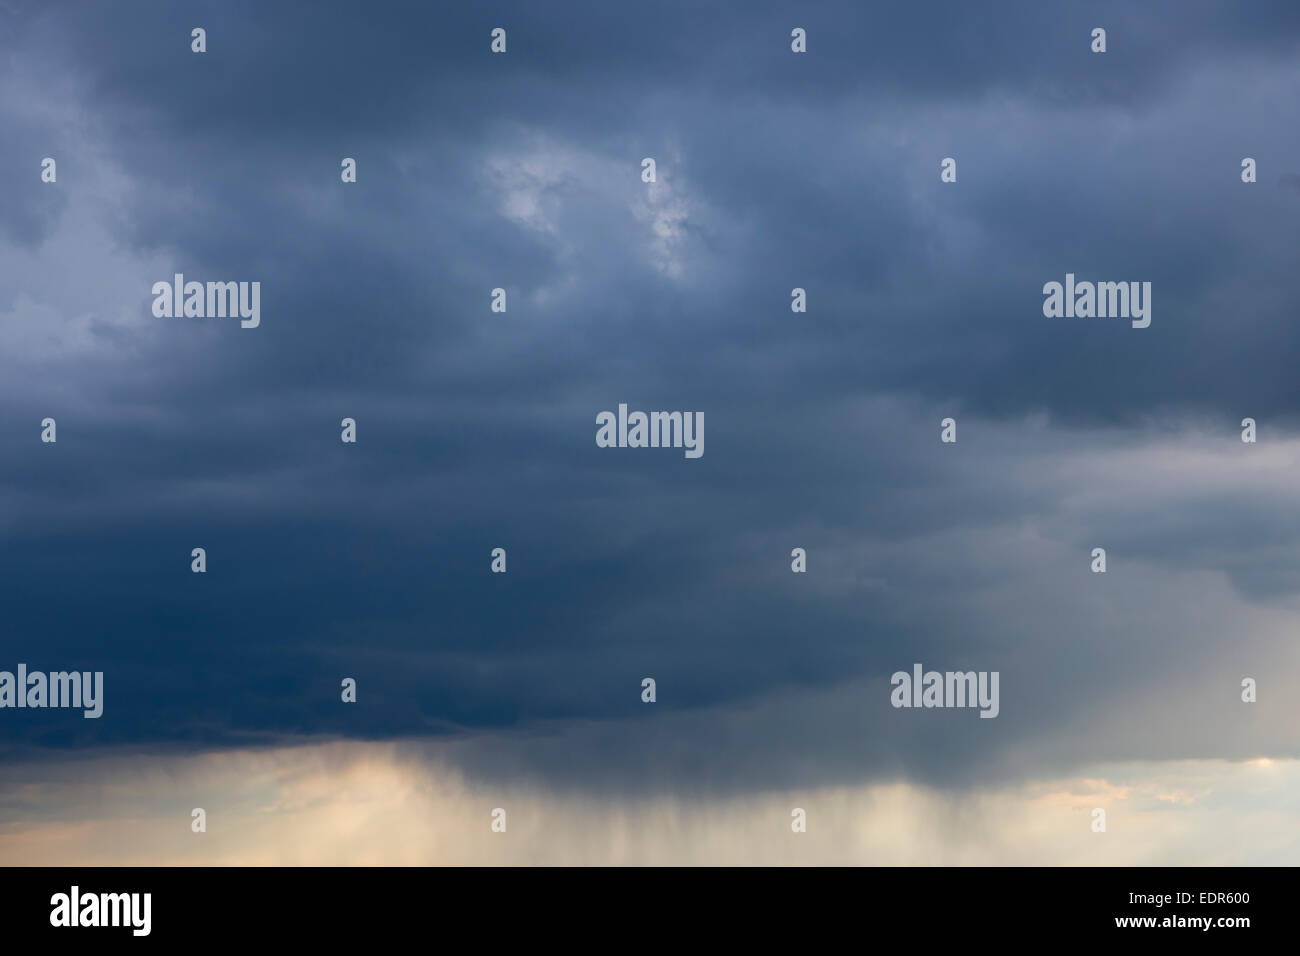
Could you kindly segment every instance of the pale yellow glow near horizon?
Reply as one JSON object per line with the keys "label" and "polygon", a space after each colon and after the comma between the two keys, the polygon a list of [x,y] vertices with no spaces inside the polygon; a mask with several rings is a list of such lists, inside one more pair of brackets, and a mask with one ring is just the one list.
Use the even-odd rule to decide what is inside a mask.
{"label": "pale yellow glow near horizon", "polygon": [[[1211,865],[1300,863],[1300,762],[1291,760],[1203,761],[1115,765],[1075,776],[990,789],[947,791],[894,783],[685,799],[656,796],[612,796],[475,782],[410,744],[336,743],[273,750],[224,752],[191,757],[101,758],[82,764],[51,765],[21,786],[0,787],[0,865],[625,865]],[[507,833],[491,833],[491,812],[499,806],[507,811]],[[807,833],[791,832],[791,810],[797,806],[807,813]],[[207,833],[192,833],[191,808],[206,809]],[[1091,831],[1092,809],[1107,812],[1107,832]]]}

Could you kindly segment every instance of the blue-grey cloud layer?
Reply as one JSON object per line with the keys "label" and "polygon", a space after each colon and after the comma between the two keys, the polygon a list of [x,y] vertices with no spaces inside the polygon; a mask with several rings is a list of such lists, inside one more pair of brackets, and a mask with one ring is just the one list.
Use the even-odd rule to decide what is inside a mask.
{"label": "blue-grey cloud layer", "polygon": [[[329,734],[376,736],[546,729],[526,762],[551,775],[615,779],[651,758],[677,780],[953,774],[980,762],[1007,772],[1073,759],[1297,752],[1283,715],[1242,717],[1232,687],[1255,671],[1295,682],[1270,633],[1225,634],[1244,613],[1272,614],[1300,589],[1297,510],[1275,468],[1248,494],[1229,467],[1199,493],[1106,494],[1119,469],[1216,434],[1238,455],[1237,421],[1250,414],[1279,442],[1299,424],[1295,330],[1300,12],[1293,4],[1077,5],[896,5],[880,11],[854,4],[610,7],[283,5],[219,4],[193,11],[166,4],[11,11],[0,233],[16,261],[88,278],[80,287],[0,265],[3,365],[4,662],[106,671],[106,718],[6,712],[5,748],[226,743]],[[1003,715],[995,722],[890,710],[887,675],[914,662],[1003,672]],[[597,449],[594,414],[617,405],[705,411],[706,455]],[[263,324],[152,318],[150,286],[179,270],[190,278],[261,280]],[[1041,285],[1065,275],[1153,282],[1153,324],[1043,318]],[[1210,698],[1211,723],[1089,733],[1096,711],[1162,694],[1172,712],[1189,693]],[[1110,577],[1086,574],[1088,550],[1111,548]],[[938,419],[962,421],[958,446],[938,444]],[[50,345],[37,334],[76,321],[80,336]],[[810,549],[807,578],[788,572],[792,546]],[[359,705],[338,703],[340,677],[359,679]],[[58,186],[39,183],[39,159],[59,159]],[[488,552],[506,546],[510,573],[488,574]],[[789,53],[790,27],[808,28],[809,54]],[[1109,53],[1087,52],[1092,26],[1109,29]],[[639,181],[642,156],[659,159],[655,190]],[[58,419],[58,445],[39,444],[37,422]],[[506,56],[487,52],[492,27],[510,31]],[[938,182],[941,157],[958,158],[958,184]],[[339,183],[341,157],[357,157],[359,183]],[[653,710],[638,700],[644,675],[660,682]],[[342,417],[358,420],[359,444],[338,442]],[[507,315],[488,312],[494,286],[509,290]],[[1070,473],[1086,460],[1103,462],[1092,485]],[[208,54],[188,51],[194,25],[208,29]],[[808,289],[809,313],[789,312],[792,287]],[[208,549],[208,574],[189,573],[194,546]],[[1239,181],[1245,155],[1259,160],[1259,183]],[[71,222],[92,215],[104,240]],[[487,745],[464,759],[493,763]]]}

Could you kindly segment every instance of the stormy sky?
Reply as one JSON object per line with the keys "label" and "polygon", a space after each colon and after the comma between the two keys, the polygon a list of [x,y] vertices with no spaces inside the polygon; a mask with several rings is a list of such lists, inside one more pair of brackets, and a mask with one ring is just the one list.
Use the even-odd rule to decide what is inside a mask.
{"label": "stormy sky", "polygon": [[[119,757],[138,770],[220,753],[278,754],[330,744],[427,749],[463,779],[602,800],[611,795],[734,800],[781,790],[900,784],[959,794],[1118,765],[1144,769],[1299,758],[1300,458],[1300,228],[1300,7],[1290,2],[1028,3],[37,4],[0,1],[0,595],[0,669],[104,671],[104,717],[63,710],[0,710],[0,756],[18,782],[60,788],[69,820],[96,800],[76,769]],[[889,675],[912,667],[1001,672],[1001,714],[891,708]],[[704,412],[706,453],[596,447],[595,415],[618,407]],[[261,323],[153,316],[151,286],[178,273],[190,280],[261,282]],[[1042,286],[1069,274],[1096,281],[1150,281],[1152,322],[1044,317]],[[19,826],[36,804],[4,791],[0,825]],[[192,548],[207,549],[207,573],[190,573]],[[357,679],[357,703],[340,702],[342,678]],[[1089,572],[1094,547],[1107,549],[1107,573]],[[939,441],[943,418],[957,419],[958,442]],[[340,182],[342,158],[356,158],[357,183]],[[1258,702],[1241,702],[1242,678],[1258,680]],[[806,29],[808,53],[791,53],[792,28]],[[807,549],[807,574],[790,572],[794,547]],[[490,52],[492,28],[507,30],[507,53]],[[1092,28],[1107,29],[1107,52],[1090,52]],[[207,30],[207,53],[190,52],[193,27]],[[339,441],[343,417],[356,419],[357,443]],[[956,158],[957,182],[940,182],[942,158]],[[508,550],[508,573],[490,573],[496,547]],[[57,420],[57,443],[40,442],[43,418]],[[1258,442],[1240,441],[1244,417],[1257,419]],[[1242,158],[1257,160],[1257,183],[1241,182]],[[807,290],[807,313],[790,311],[793,288]],[[42,158],[57,160],[57,182],[41,182]],[[508,312],[490,311],[495,287],[507,290]],[[656,159],[657,182],[642,182],[642,158]]]}

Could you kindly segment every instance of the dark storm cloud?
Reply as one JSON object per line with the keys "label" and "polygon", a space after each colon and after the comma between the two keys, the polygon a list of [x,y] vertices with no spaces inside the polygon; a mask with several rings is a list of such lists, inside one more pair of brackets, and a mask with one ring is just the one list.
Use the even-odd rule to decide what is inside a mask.
{"label": "dark storm cloud", "polygon": [[[1059,465],[1088,440],[1100,456],[1157,420],[1210,422],[1231,441],[1243,414],[1294,425],[1296,198],[1279,177],[1294,166],[1297,12],[1292,5],[1107,6],[1060,14],[1043,5],[698,9],[698,5],[507,7],[221,5],[89,6],[12,17],[23,50],[10,74],[35,96],[47,63],[81,111],[59,162],[69,196],[100,167],[121,173],[104,224],[139,295],[97,305],[129,319],[95,326],[82,352],[8,352],[4,394],[6,661],[105,670],[109,699],[100,722],[12,711],[13,745],[212,744],[324,734],[382,736],[560,726],[647,714],[637,695],[642,675],[660,679],[662,712],[722,707],[726,729],[638,721],[637,741],[688,776],[725,744],[736,780],[793,773],[937,775],[978,757],[1003,767],[1110,696],[1139,686],[1189,640],[1176,586],[1159,582],[1170,620],[1134,652],[1130,635],[1089,628],[1109,607],[1081,600],[1065,647],[1038,643],[1058,626],[1055,607],[1018,608],[1071,578],[1097,539],[1162,571],[1227,571],[1236,587],[1214,595],[1224,618],[1243,589],[1271,599],[1295,590],[1273,551],[1261,585],[1260,534],[1285,551],[1300,525],[1216,487],[1211,521],[1192,500],[1116,499],[1080,513]],[[1020,705],[957,729],[887,708],[887,674],[912,662],[1004,670]],[[705,457],[596,449],[593,415],[618,403],[706,412]],[[261,280],[263,325],[149,317],[150,286],[178,271],[193,279]],[[1153,281],[1154,323],[1043,319],[1041,285],[1073,271],[1086,278]],[[4,148],[7,236],[40,257],[68,204],[36,179],[40,125]],[[588,779],[628,750],[616,740],[541,747],[535,766]],[[747,722],[745,707],[838,686],[768,748],[770,713]],[[0,312],[56,295],[6,272]],[[867,681],[859,719],[882,728],[864,749],[849,726],[857,681]],[[961,461],[936,442],[939,417],[962,418]],[[1156,738],[1151,752],[1220,751],[1222,742]],[[59,418],[59,444],[37,446],[35,422]],[[1070,753],[1113,757],[1118,734],[1084,745]],[[1219,660],[1213,631],[1192,641],[1199,662]],[[794,545],[813,555],[806,580],[788,572]],[[644,155],[660,159],[657,191],[638,181]],[[810,30],[809,56],[788,53],[791,26]],[[338,703],[340,677],[358,678],[360,704]],[[507,56],[487,53],[490,28],[510,30]],[[938,160],[958,157],[959,184],[938,183]],[[1110,31],[1105,58],[1086,52],[1094,25]],[[1259,184],[1239,182],[1242,155],[1261,160]],[[1015,431],[1033,413],[1072,430]],[[508,315],[488,312],[488,289],[509,290]],[[506,546],[510,573],[489,575],[488,553]],[[338,182],[340,157],[358,158],[359,183]],[[358,419],[359,445],[338,442],[341,417]],[[209,53],[189,53],[189,28],[207,27]],[[809,289],[810,312],[789,312],[791,287]],[[209,573],[188,572],[194,546],[208,549]],[[1141,585],[1127,582],[1123,607],[1142,608]]]}

